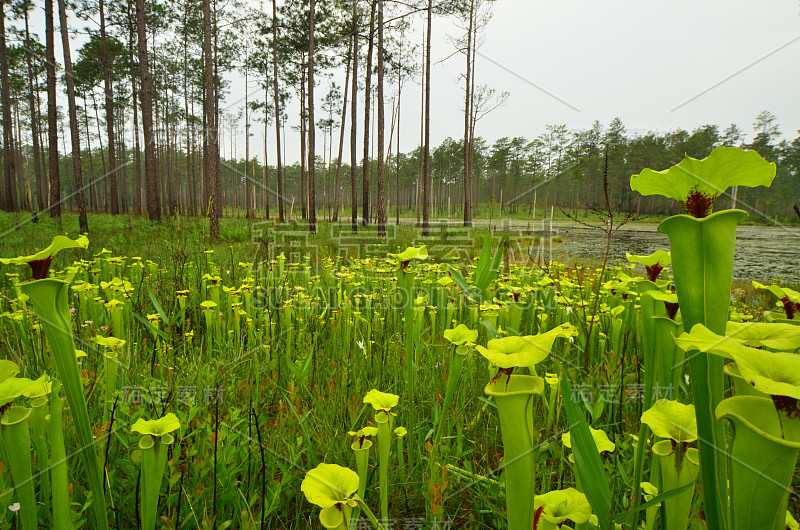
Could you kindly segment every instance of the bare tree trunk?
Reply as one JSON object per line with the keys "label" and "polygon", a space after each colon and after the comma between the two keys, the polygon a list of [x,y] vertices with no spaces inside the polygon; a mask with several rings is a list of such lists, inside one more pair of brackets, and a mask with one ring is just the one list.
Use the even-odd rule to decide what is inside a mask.
{"label": "bare tree trunk", "polygon": [[2,40],[0,44],[0,76],[2,83],[2,88],[1,92],[4,141],[4,168],[6,191],[6,198],[5,209],[11,212],[18,211],[15,167],[12,110],[11,106],[8,56],[6,42],[5,17],[5,0],[0,0],[0,36]]}
{"label": "bare tree trunk", "polygon": [[345,128],[347,112],[347,107],[350,78],[352,64],[351,60],[353,52],[353,38],[351,35],[347,58],[346,77],[344,87],[344,95],[342,107],[340,133],[336,173],[333,196],[332,222],[338,222],[340,194],[340,179],[342,162],[343,146],[345,132]]}
{"label": "bare tree trunk", "polygon": [[252,219],[254,206],[252,203],[253,199],[249,167],[250,168],[249,146],[250,128],[249,113],[248,104],[249,90],[247,85],[248,81],[248,75],[247,54],[250,50],[246,50],[245,63],[245,104],[244,108],[245,116],[245,174],[244,185],[245,185],[246,219]]}
{"label": "bare tree trunk", "polygon": [[[415,191],[414,196],[415,200],[416,220],[416,226],[420,226],[421,222],[421,212],[422,206],[420,188],[424,172],[424,164],[425,158],[423,148],[424,148],[425,100],[426,86],[424,81],[425,77],[426,67],[424,60],[422,62],[422,75],[420,81],[421,92],[420,109],[420,134],[419,143],[420,147],[419,158],[419,169],[415,184]],[[426,33],[423,32],[422,47],[424,59],[426,39]]]}
{"label": "bare tree trunk", "polygon": [[213,34],[214,44],[213,51],[213,55],[209,55],[210,59],[213,63],[212,104],[214,120],[213,138],[215,143],[215,148],[210,152],[212,169],[214,173],[215,191],[215,196],[217,200],[217,208],[216,213],[217,219],[224,216],[224,196],[222,190],[222,177],[220,166],[219,127],[220,118],[219,105],[219,74],[218,70],[219,64],[218,59],[218,41],[219,33],[217,25],[217,0],[213,0],[213,24],[210,29]]}
{"label": "bare tree trunk", "polygon": [[325,177],[325,204],[324,208],[330,212],[326,220],[331,221],[333,213],[332,211],[331,184],[332,155],[333,133],[333,108],[332,105],[329,109],[327,143],[327,161]]}
{"label": "bare tree trunk", "polygon": [[308,184],[309,208],[309,230],[312,234],[316,232],[316,195],[315,160],[315,119],[314,112],[315,108],[314,95],[314,62],[315,44],[314,40],[315,26],[315,16],[316,0],[310,0],[310,5],[308,67],[308,110],[309,114],[308,127],[308,147],[309,151],[308,172],[309,177]]}
{"label": "bare tree trunk", "polygon": [[268,161],[268,125],[269,113],[268,102],[269,93],[268,95],[269,79],[268,64],[265,57],[265,65],[264,106],[265,111],[264,116],[265,127],[264,130],[264,159],[265,159],[263,172],[264,182],[264,200],[266,219],[270,218],[269,178]]}
{"label": "bare tree trunk", "polygon": [[428,0],[427,17],[426,51],[425,98],[425,123],[424,156],[423,189],[422,205],[423,215],[423,235],[427,236],[429,231],[430,189],[430,71],[431,49],[432,2],[432,0]]}
{"label": "bare tree trunk", "polygon": [[[102,133],[99,116],[99,112],[94,91],[92,89],[93,110],[94,110],[98,136],[98,140],[100,144],[100,156],[102,168],[103,169],[102,174],[106,176],[107,170],[105,162],[105,157],[103,156],[104,148],[102,138]],[[108,207],[107,203],[108,195],[104,179],[102,183],[103,195],[103,211],[108,212]],[[88,152],[92,169],[94,159],[92,150],[89,147]],[[87,147],[89,134],[87,125]],[[96,181],[92,172],[92,182]]]}
{"label": "bare tree trunk", "polygon": [[384,93],[383,28],[383,10],[384,4],[383,0],[377,0],[378,8],[378,24],[377,28],[378,34],[377,55],[378,53],[377,112],[378,116],[377,147],[378,162],[377,175],[377,214],[378,234],[385,237],[386,229],[385,227],[387,218],[386,209],[386,179],[384,163],[385,125]]}
{"label": "bare tree trunk", "polygon": [[156,172],[155,147],[154,139],[152,93],[147,44],[146,21],[144,0],[136,0],[139,60],[141,77],[141,93],[142,115],[145,149],[145,175],[148,217],[152,221],[160,222],[161,218],[159,199],[159,187],[158,176]]}
{"label": "bare tree trunk", "polygon": [[270,219],[270,208],[269,185],[269,177],[268,156],[267,129],[268,123],[265,119],[264,148],[264,158],[265,160],[263,169],[264,187],[264,202],[266,219]]}
{"label": "bare tree trunk", "polygon": [[54,218],[61,218],[61,202],[58,145],[57,99],[56,92],[54,24],[53,0],[44,0],[45,6],[46,34],[46,66],[48,101],[48,147],[49,181],[50,186],[49,203],[50,215]]}
{"label": "bare tree trunk", "polygon": [[[127,178],[127,172],[125,160],[127,159],[127,154],[125,140],[125,121],[121,120],[118,112],[116,119],[115,129],[117,140],[117,150],[121,164],[118,175],[120,179],[118,183],[120,203],[120,213],[128,213],[128,207]],[[122,113],[124,116],[124,107]]]}
{"label": "bare tree trunk", "polygon": [[132,8],[130,0],[128,1],[128,17],[131,23],[129,25],[129,56],[133,114],[134,152],[134,214],[139,217],[142,213],[142,190],[141,167],[141,151],[139,139],[139,125],[138,112],[140,101],[140,95],[137,87],[136,64],[134,60],[134,56],[133,45],[135,37]]}
{"label": "bare tree trunk", "polygon": [[[477,28],[473,27],[472,53],[470,99],[469,103],[470,109],[469,155],[470,174],[472,174],[473,164],[475,129],[477,118],[477,110],[474,103],[475,89],[475,79],[476,75],[475,71],[477,43],[476,42],[476,34]],[[479,216],[480,194],[480,180],[476,187],[476,199],[472,204],[476,210],[471,213]]]}
{"label": "bare tree trunk", "polygon": [[20,97],[16,90],[13,94],[15,102],[12,108],[13,112],[13,124],[17,130],[12,136],[18,140],[12,143],[12,148],[14,156],[14,164],[16,176],[17,190],[17,210],[24,209],[29,209],[28,205],[30,197],[29,188],[29,184],[26,177],[25,162],[21,152],[22,146],[22,135],[19,103]]}
{"label": "bare tree trunk", "polygon": [[267,219],[269,219],[269,159],[267,155],[268,151],[267,140],[267,131],[269,128],[269,64],[266,58],[264,60],[264,207],[266,210]]}
{"label": "bare tree trunk", "polygon": [[90,181],[87,187],[89,191],[89,205],[91,210],[96,213],[100,211],[97,189],[97,181],[95,177],[91,143],[90,131],[88,113],[88,102],[84,97],[84,126],[87,137],[87,152],[89,160],[89,179]]}
{"label": "bare tree trunk", "polygon": [[37,111],[36,99],[34,87],[34,77],[32,65],[32,58],[30,50],[30,41],[28,11],[25,7],[24,11],[25,29],[26,41],[25,39],[26,60],[28,76],[29,98],[33,155],[34,161],[34,171],[36,183],[36,189],[37,208],[40,212],[46,208],[46,203],[44,189],[44,181],[40,164],[39,133],[39,117]]}
{"label": "bare tree trunk", "polygon": [[196,215],[196,185],[192,153],[191,116],[189,106],[189,93],[188,80],[189,76],[188,67],[188,31],[186,30],[188,7],[188,1],[184,8],[184,17],[183,21],[184,29],[184,41],[183,45],[184,49],[183,65],[184,73],[184,105],[186,133],[186,183],[188,188],[187,193],[187,208],[191,215]]}
{"label": "bare tree trunk", "polygon": [[88,233],[88,222],[84,197],[79,131],[75,101],[75,92],[70,50],[69,33],[68,31],[65,0],[58,0],[62,41],[64,61],[64,67],[67,89],[72,150],[75,190],[75,194],[79,216],[79,227],[81,233]]}
{"label": "bare tree trunk", "polygon": [[119,214],[119,204],[117,184],[116,165],[116,158],[114,134],[114,109],[113,84],[110,60],[108,56],[108,52],[106,35],[105,12],[105,0],[99,0],[99,6],[101,41],[102,59],[103,67],[108,143],[109,170],[110,192],[110,209],[112,214]]}
{"label": "bare tree trunk", "polygon": [[401,153],[400,148],[401,95],[402,91],[402,48],[400,49],[398,60],[398,91],[397,116],[396,163],[396,225],[399,226],[400,222],[400,209],[401,205],[400,196],[400,157]]}
{"label": "bare tree trunk", "polygon": [[[164,116],[163,120],[164,124],[166,142],[162,151],[164,159],[163,164],[166,181],[166,192],[168,200],[168,214],[175,215],[178,210],[177,196],[176,192],[175,165],[170,163],[171,143],[171,125],[169,118],[171,111],[172,98],[168,96],[164,105]],[[174,131],[172,131],[172,137],[174,137]]]}
{"label": "bare tree trunk", "polygon": [[40,166],[42,173],[42,183],[44,200],[41,211],[48,209],[49,194],[48,171],[47,173],[48,165],[46,158],[46,151],[44,144],[43,137],[44,133],[42,125],[42,113],[41,109],[42,105],[40,92],[36,91],[35,94],[36,101],[37,125],[38,135],[37,140],[39,148],[40,158]]}
{"label": "bare tree trunk", "polygon": [[464,226],[472,226],[472,185],[471,160],[470,129],[471,107],[470,109],[471,69],[472,65],[471,58],[472,37],[475,0],[470,0],[470,5],[468,29],[468,36],[466,54],[465,112],[464,135],[464,212],[463,222]]}
{"label": "bare tree trunk", "polygon": [[209,195],[208,213],[210,222],[210,235],[215,238],[219,236],[219,218],[220,198],[217,192],[217,183],[219,179],[219,174],[217,165],[219,148],[216,108],[214,104],[215,95],[214,84],[214,74],[211,51],[211,27],[210,0],[203,0],[204,22],[204,46],[205,91],[204,110],[206,117],[206,129],[205,133],[207,148],[207,152],[205,172],[207,176]]}
{"label": "bare tree trunk", "polygon": [[301,211],[302,219],[308,219],[308,196],[306,184],[307,154],[307,129],[306,68],[307,64],[301,54],[301,62],[300,66],[301,70],[300,91],[300,145],[300,185]]}
{"label": "bare tree trunk", "polygon": [[277,0],[273,0],[273,44],[272,48],[273,56],[273,75],[274,89],[273,91],[276,117],[275,123],[276,133],[277,163],[277,195],[279,215],[279,222],[285,222],[283,194],[283,173],[281,153],[281,130],[280,132],[281,117],[279,96],[278,77],[277,42],[277,21],[276,4]]}
{"label": "bare tree trunk", "polygon": [[351,193],[352,231],[356,233],[357,229],[358,208],[356,178],[357,180],[357,101],[358,79],[358,39],[357,0],[353,0],[352,5],[352,18],[353,60],[351,112],[351,126],[350,143],[351,165]]}
{"label": "bare tree trunk", "polygon": [[370,109],[371,87],[372,61],[372,54],[374,42],[374,31],[376,4],[376,0],[371,0],[371,8],[366,69],[365,94],[365,107],[364,130],[362,180],[362,224],[366,227],[369,223],[369,215],[370,211],[369,172],[370,158],[369,153]]}
{"label": "bare tree trunk", "polygon": [[[200,173],[200,179],[197,178],[197,150],[197,138],[195,126],[195,122],[193,120],[190,125],[191,145],[191,166],[193,190],[193,215],[202,215],[201,211],[201,201],[203,196],[204,188],[202,167]],[[190,105],[191,115],[194,116],[194,99],[195,89],[193,85],[192,92],[192,97],[190,101]]]}

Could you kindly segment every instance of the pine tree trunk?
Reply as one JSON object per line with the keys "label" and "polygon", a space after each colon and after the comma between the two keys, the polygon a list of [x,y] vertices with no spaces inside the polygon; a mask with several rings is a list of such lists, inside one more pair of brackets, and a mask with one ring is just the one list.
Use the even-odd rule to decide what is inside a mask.
{"label": "pine tree trunk", "polygon": [[114,134],[114,109],[113,84],[110,60],[108,54],[106,35],[105,12],[105,0],[99,0],[99,5],[102,59],[103,64],[105,97],[107,130],[108,138],[109,174],[110,186],[110,209],[112,214],[119,214],[119,203],[117,185],[116,162],[116,158]]}
{"label": "pine tree trunk", "polygon": [[89,178],[90,182],[87,187],[89,191],[89,208],[95,213],[100,212],[97,190],[97,181],[95,178],[93,161],[91,143],[90,131],[88,115],[88,103],[84,98],[84,126],[87,138],[87,150],[89,161]]}
{"label": "pine tree trunk", "polygon": [[244,108],[245,116],[245,161],[244,174],[245,198],[246,206],[245,210],[247,219],[251,219],[254,213],[252,204],[253,198],[251,183],[250,170],[249,144],[250,130],[249,111],[248,106],[249,90],[247,85],[248,81],[247,54],[245,60],[245,104]]}
{"label": "pine tree trunk", "polygon": [[[402,67],[398,67],[398,92],[397,115],[397,130],[396,149],[397,153],[396,158],[396,224],[398,227],[400,223],[400,208],[401,204],[400,183],[400,138],[401,106],[402,82]],[[398,65],[402,65],[402,47],[401,47],[398,54]]]}
{"label": "pine tree trunk", "polygon": [[130,73],[132,96],[133,117],[134,151],[134,177],[133,181],[134,195],[134,213],[137,217],[142,215],[143,207],[142,195],[141,152],[139,137],[139,114],[140,94],[137,88],[136,64],[134,60],[134,54],[133,45],[136,34],[135,31],[136,25],[132,11],[132,6],[129,0],[128,5],[129,35],[129,44],[128,49],[129,53]]}
{"label": "pine tree trunk", "polygon": [[419,144],[420,148],[419,153],[419,169],[415,183],[414,198],[416,218],[416,227],[421,226],[421,218],[422,200],[420,190],[424,173],[425,163],[424,149],[425,127],[425,95],[426,91],[425,78],[426,68],[424,59],[426,39],[426,32],[423,32],[422,39],[422,49],[423,53],[422,68],[422,73],[420,81],[421,92],[420,107],[420,131]]}
{"label": "pine tree trunk", "polygon": [[205,135],[207,147],[207,151],[205,172],[207,176],[209,195],[208,213],[210,222],[210,235],[215,238],[219,236],[219,213],[221,197],[217,194],[219,176],[216,163],[218,159],[219,145],[216,110],[214,103],[215,96],[214,83],[214,74],[211,51],[211,27],[210,0],[203,0],[204,26],[204,42],[203,46],[204,54],[205,86],[204,113],[206,117],[206,131]]}
{"label": "pine tree trunk", "polygon": [[430,189],[430,77],[431,43],[432,7],[432,0],[428,0],[427,15],[426,51],[425,96],[425,123],[423,189],[422,205],[423,215],[423,235],[427,236],[429,232]]}
{"label": "pine tree trunk", "polygon": [[385,227],[387,218],[386,209],[386,179],[384,163],[385,129],[384,86],[383,12],[384,3],[383,0],[378,0],[378,21],[377,26],[378,36],[377,53],[378,57],[377,108],[378,129],[377,134],[377,154],[378,158],[377,179],[377,213],[378,235],[385,236],[386,231]]}
{"label": "pine tree trunk", "polygon": [[269,129],[269,65],[265,57],[264,62],[264,208],[266,211],[267,219],[269,219],[269,162],[267,144],[267,129]]}
{"label": "pine tree trunk", "polygon": [[352,231],[357,232],[358,205],[356,179],[357,181],[357,101],[358,79],[358,39],[357,0],[353,0],[352,5],[352,30],[353,52],[352,92],[351,107],[351,125],[350,144],[351,166],[351,201]]}
{"label": "pine tree trunk", "polygon": [[362,224],[366,227],[369,223],[370,206],[369,175],[370,155],[369,157],[370,138],[369,134],[370,128],[370,109],[371,87],[372,61],[372,54],[374,42],[374,31],[376,4],[376,0],[372,0],[368,41],[367,61],[366,65],[365,100],[364,135],[362,169]]}
{"label": "pine tree trunk", "polygon": [[2,40],[0,44],[0,80],[2,84],[1,93],[4,141],[4,168],[6,191],[5,209],[11,212],[18,211],[17,190],[15,168],[12,110],[11,105],[8,56],[6,42],[5,17],[5,2],[0,0],[0,36]]}
{"label": "pine tree trunk", "polygon": [[32,57],[30,51],[30,42],[28,11],[24,8],[25,30],[26,39],[25,42],[27,73],[28,71],[29,105],[30,111],[32,143],[34,163],[34,170],[36,185],[36,198],[37,210],[41,211],[46,208],[45,189],[44,180],[40,164],[39,133],[39,118],[37,110],[36,99],[34,87],[34,77],[32,65]]}
{"label": "pine tree trunk", "polygon": [[301,215],[304,220],[308,218],[308,196],[306,184],[307,154],[307,127],[306,70],[307,64],[304,57],[301,57],[300,104],[300,165],[300,183]]}
{"label": "pine tree trunk", "polygon": [[[44,146],[43,137],[44,133],[42,125],[43,120],[42,109],[41,94],[38,90],[35,94],[36,101],[37,129],[38,133],[36,141],[38,142],[40,157],[40,166],[42,173],[42,182],[44,199],[42,211],[48,210],[49,199],[48,164],[46,158],[46,150]],[[38,85],[38,76],[36,81]]]}
{"label": "pine tree trunk", "polygon": [[277,196],[279,215],[279,222],[285,222],[283,191],[283,174],[281,146],[281,118],[279,94],[278,79],[277,38],[277,21],[276,4],[277,0],[273,0],[273,41],[272,45],[273,61],[273,78],[274,88],[273,92],[276,117],[275,122],[276,133],[277,167]]}
{"label": "pine tree trunk", "polygon": [[309,224],[309,230],[312,234],[316,232],[316,183],[315,160],[315,117],[314,113],[315,109],[314,94],[314,62],[315,44],[314,40],[315,26],[315,16],[316,0],[310,0],[309,31],[308,70],[308,111],[309,115],[308,124],[308,196],[309,210],[308,214]]}
{"label": "pine tree trunk", "polygon": [[145,176],[148,217],[151,221],[160,222],[161,218],[159,199],[159,182],[156,167],[153,122],[153,112],[151,79],[149,69],[145,9],[144,0],[136,0],[137,13],[138,46],[141,81],[141,96],[145,157]]}
{"label": "pine tree trunk", "polygon": [[464,159],[463,163],[464,167],[464,213],[463,222],[464,226],[472,226],[472,177],[471,166],[470,123],[471,113],[470,102],[470,98],[472,66],[471,58],[472,36],[475,0],[471,0],[470,5],[468,29],[468,37],[466,53],[465,111],[464,112],[465,119],[464,128]]}
{"label": "pine tree trunk", "polygon": [[49,199],[50,214],[52,218],[61,218],[61,203],[58,142],[57,101],[56,90],[54,24],[53,0],[44,0],[45,4],[46,38],[46,67],[48,102],[48,141],[49,185],[50,190]]}
{"label": "pine tree trunk", "polygon": [[[213,138],[215,143],[215,147],[210,155],[213,155],[211,161],[215,185],[215,194],[218,203],[216,212],[217,220],[217,225],[219,217],[224,217],[224,211],[225,197],[222,192],[221,155],[221,151],[219,145],[219,124],[220,120],[219,105],[219,84],[216,80],[220,79],[218,69],[219,65],[218,56],[218,43],[219,33],[217,25],[218,16],[217,13],[217,0],[213,0],[213,25],[209,28],[213,33],[214,44],[213,51],[213,55],[209,55],[213,65],[213,80],[211,94],[213,95],[212,104],[214,121]],[[215,236],[218,235],[218,227]]]}
{"label": "pine tree trunk", "polygon": [[352,63],[351,60],[353,52],[353,37],[351,36],[347,58],[346,77],[344,87],[344,95],[342,107],[340,133],[336,173],[333,194],[332,222],[338,222],[340,195],[340,181],[344,138],[347,113],[347,108],[348,96],[350,85],[350,79]]}
{"label": "pine tree trunk", "polygon": [[[191,116],[189,108],[189,94],[188,81],[189,77],[188,66],[188,31],[184,31],[184,38],[183,76],[184,86],[184,101],[186,145],[186,184],[188,188],[186,195],[187,209],[191,215],[196,215],[196,186],[193,160]],[[187,22],[188,4],[184,8],[184,18],[183,23],[185,27]]]}
{"label": "pine tree trunk", "polygon": [[58,0],[64,62],[64,68],[67,90],[72,148],[73,168],[75,187],[75,195],[79,217],[79,227],[81,233],[88,233],[88,223],[84,196],[79,133],[75,100],[75,91],[70,50],[69,34],[67,23],[65,0]]}

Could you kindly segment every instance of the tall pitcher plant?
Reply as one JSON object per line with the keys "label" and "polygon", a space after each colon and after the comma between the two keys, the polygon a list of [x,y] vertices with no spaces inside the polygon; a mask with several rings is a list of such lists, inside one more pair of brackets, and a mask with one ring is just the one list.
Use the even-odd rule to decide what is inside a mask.
{"label": "tall pitcher plant", "polygon": [[[508,525],[509,530],[528,530],[534,526],[534,501],[536,466],[533,418],[534,396],[544,394],[544,380],[535,374],[535,365],[547,358],[556,339],[560,337],[568,338],[577,336],[577,330],[571,323],[565,323],[547,332],[532,336],[512,336],[488,341],[487,347],[477,346],[477,351],[498,369],[497,375],[485,386],[485,393],[494,398],[498,412],[504,453],[504,468]],[[532,375],[514,374],[514,368],[527,368]]]}
{"label": "tall pitcher plant", "polygon": [[[733,147],[718,147],[707,158],[699,160],[687,156],[678,164],[664,171],[645,170],[631,177],[631,188],[644,196],[660,195],[675,199],[682,205],[686,213],[666,218],[657,229],[668,235],[670,240],[674,280],[686,330],[697,324],[703,324],[715,333],[724,334],[728,316],[737,225],[749,217],[743,210],[725,210],[712,213],[715,200],[731,186],[769,186],[775,177],[776,165],[765,161],[758,153]],[[699,439],[703,441],[699,446],[700,470],[704,507],[709,528],[727,528],[726,462],[724,455],[716,449],[723,445],[723,431],[714,411],[723,398],[723,360],[694,350],[687,355],[694,399]]]}
{"label": "tall pitcher plant", "polygon": [[[679,347],[687,351],[693,349],[733,361],[739,377],[761,395],[738,394],[722,401],[716,409],[716,418],[728,421],[733,429],[733,438],[730,449],[731,530],[755,529],[782,530],[785,522],[784,518],[800,446],[800,357],[795,353],[800,344],[797,334],[786,331],[784,325],[760,323],[746,328],[732,328],[727,336],[721,336],[698,324],[692,330],[675,339]],[[770,348],[789,351],[773,351],[757,348]]]}
{"label": "tall pitcher plant", "polygon": [[397,274],[397,289],[403,313],[404,323],[406,392],[409,397],[409,415],[408,424],[410,428],[415,425],[414,416],[414,406],[413,399],[415,395],[414,384],[417,370],[416,357],[416,344],[419,339],[415,332],[414,294],[415,288],[415,270],[409,267],[412,261],[428,259],[427,246],[421,247],[409,247],[401,253],[388,253],[389,258],[396,260],[398,265]]}
{"label": "tall pitcher plant", "polygon": [[81,454],[91,494],[95,528],[106,529],[108,525],[102,475],[83,390],[80,372],[76,358],[70,311],[68,306],[69,292],[69,282],[48,277],[51,262],[55,253],[68,248],[87,248],[89,241],[85,235],[73,240],[65,236],[56,236],[48,247],[30,256],[0,259],[1,264],[28,265],[32,272],[32,279],[18,285],[29,298],[34,312],[39,319],[49,346],[67,398],[74,423]]}

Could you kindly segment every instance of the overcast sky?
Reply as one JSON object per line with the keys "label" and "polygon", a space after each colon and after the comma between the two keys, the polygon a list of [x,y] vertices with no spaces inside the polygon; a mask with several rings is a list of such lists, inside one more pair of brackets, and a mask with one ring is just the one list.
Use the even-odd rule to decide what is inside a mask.
{"label": "overcast sky", "polygon": [[[772,0],[764,3],[747,0],[675,0],[664,2],[636,0],[576,1],[499,0],[495,3],[476,65],[477,82],[510,94],[506,103],[479,122],[476,133],[491,142],[503,136],[523,136],[531,139],[543,132],[547,124],[567,124],[570,129],[589,128],[595,119],[605,125],[618,116],[630,131],[688,129],[707,123],[719,125],[721,130],[733,122],[750,136],[755,116],[764,109],[776,114],[783,135],[794,139],[800,125],[800,0]],[[456,55],[442,63],[455,50],[450,38],[462,33],[451,21],[439,20],[433,27],[432,109],[431,144],[436,145],[448,136],[463,137],[463,55]],[[419,145],[420,95],[418,82],[404,85],[400,146],[405,152]],[[299,138],[287,133],[289,160],[297,160]],[[424,20],[421,15],[412,19],[420,41]],[[263,141],[260,130],[252,129],[256,145]],[[328,89],[325,85],[317,90],[320,99]],[[391,86],[386,95],[396,93],[396,86]],[[392,112],[387,111],[387,129]],[[347,147],[343,158],[350,160]],[[337,83],[343,84],[343,71]]]}
{"label": "overcast sky", "polygon": [[[647,0],[562,0],[556,1],[498,0],[492,9],[493,17],[485,30],[476,66],[477,83],[511,94],[505,104],[480,121],[475,134],[493,142],[502,136],[522,136],[531,139],[544,132],[546,124],[565,124],[571,129],[588,128],[595,119],[606,125],[616,116],[632,131],[687,129],[709,123],[724,127],[735,122],[749,136],[755,116],[764,109],[776,115],[783,135],[794,138],[800,125],[800,0],[694,0],[651,1]],[[463,89],[459,76],[464,72],[464,57],[454,53],[452,39],[463,33],[451,20],[435,19],[433,30],[432,107],[431,144],[438,145],[444,138],[463,136]],[[420,92],[418,79],[403,85],[401,150],[408,151],[418,146],[420,126]],[[244,82],[236,72],[225,76],[232,81],[231,91],[220,108],[238,109],[243,104]],[[263,126],[252,124],[251,150],[263,160]],[[299,159],[299,136],[287,128],[287,157],[290,162]],[[419,43],[425,19],[420,15],[411,18],[414,32],[406,38]],[[291,125],[296,125],[298,112],[296,97],[288,111]],[[328,79],[317,88],[317,108],[328,89]],[[237,139],[237,156],[244,157],[244,134]],[[270,162],[274,161],[274,143],[269,130]],[[387,86],[387,104],[396,91],[396,85]],[[344,70],[333,77],[340,86],[344,81]],[[83,40],[73,41],[73,59]],[[363,112],[360,108],[359,133],[363,132]],[[347,141],[343,159],[350,160]],[[387,130],[391,119],[391,110],[387,110]],[[317,141],[319,155],[322,148],[322,136]],[[223,149],[228,157],[227,138]],[[60,39],[56,45],[60,59]]]}

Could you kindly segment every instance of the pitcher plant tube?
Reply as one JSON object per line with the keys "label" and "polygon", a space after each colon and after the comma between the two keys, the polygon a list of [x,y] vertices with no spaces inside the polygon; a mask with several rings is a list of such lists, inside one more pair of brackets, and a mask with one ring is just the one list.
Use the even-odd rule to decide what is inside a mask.
{"label": "pitcher plant tube", "polygon": [[92,509],[95,527],[101,530],[108,528],[108,522],[106,516],[106,505],[100,464],[94,446],[96,442],[93,436],[76,357],[69,306],[69,282],[47,277],[52,259],[57,252],[66,248],[88,248],[88,239],[84,236],[72,241],[64,236],[56,236],[49,247],[31,256],[0,260],[3,264],[20,264],[27,263],[33,271],[33,280],[18,285],[29,298],[34,312],[39,319],[48,343],[69,404],[81,453],[81,461],[86,467],[86,473],[92,498]]}
{"label": "pitcher plant tube", "polygon": [[535,375],[512,374],[514,368],[527,368],[533,371],[536,364],[548,356],[557,337],[574,337],[578,330],[568,322],[545,333],[533,336],[500,338],[488,341],[487,347],[477,346],[478,352],[499,369],[497,375],[485,386],[484,393],[494,398],[498,413],[503,443],[507,517],[509,530],[527,530],[533,526],[536,463],[534,452],[534,435],[533,416],[534,396],[544,394],[544,379]]}
{"label": "pitcher plant tube", "polygon": [[[652,450],[658,461],[660,468],[660,490],[666,492],[681,488],[695,481],[699,471],[698,450],[688,445],[697,440],[697,427],[694,406],[663,399],[656,402],[651,408],[644,412],[641,419],[660,440],[653,445]],[[665,527],[670,530],[684,530],[688,527],[694,490],[688,489],[679,494],[664,500]]]}
{"label": "pitcher plant tube", "polygon": [[441,415],[434,442],[434,446],[438,445],[441,439],[442,434],[445,421],[448,416],[451,403],[460,379],[464,361],[474,347],[478,337],[478,331],[469,328],[463,324],[459,324],[456,328],[444,330],[443,337],[454,347],[450,359],[445,392]]}
{"label": "pitcher plant tube", "polygon": [[371,389],[364,398],[363,402],[372,406],[375,411],[375,420],[378,425],[379,476],[380,488],[381,516],[383,521],[388,521],[388,472],[394,414],[391,410],[399,403],[399,396]]}
{"label": "pitcher plant tube", "polygon": [[[369,463],[369,451],[373,445],[372,438],[378,434],[378,430],[376,427],[368,426],[356,431],[349,431],[348,433],[353,439],[351,446],[355,456],[359,480],[358,493],[362,499],[365,494],[368,477]],[[358,509],[357,507],[353,516],[356,520],[358,517]]]}
{"label": "pitcher plant tube", "polygon": [[351,528],[351,515],[354,507],[360,507],[377,529],[383,530],[383,526],[379,524],[373,514],[357,493],[359,482],[358,474],[350,469],[334,464],[321,463],[313,469],[307,472],[301,484],[301,490],[308,501],[322,509],[319,516],[320,521],[323,527],[329,529],[347,530]]}
{"label": "pitcher plant tube", "polygon": [[131,432],[142,434],[138,445],[141,455],[140,499],[142,526],[143,530],[151,530],[155,529],[158,512],[158,501],[169,449],[175,439],[171,433],[180,429],[180,423],[176,415],[168,412],[164,417],[154,420],[146,420],[140,417],[131,427]]}
{"label": "pitcher plant tube", "polygon": [[[674,279],[685,327],[689,329],[701,322],[716,333],[724,333],[729,309],[736,227],[749,216],[742,210],[728,210],[712,213],[715,199],[732,186],[770,186],[775,176],[777,166],[764,160],[758,153],[733,147],[717,147],[707,158],[700,160],[686,156],[679,164],[662,171],[646,169],[630,178],[631,188],[644,196],[660,195],[675,199],[681,204],[688,215],[680,214],[668,218],[659,225],[658,230],[669,235]],[[705,441],[699,448],[704,509],[709,527],[724,529],[727,525],[726,462],[716,449],[723,442],[723,431],[715,416],[715,409],[723,397],[723,361],[701,353],[689,356],[689,368],[696,410],[699,437]]]}
{"label": "pitcher plant tube", "polygon": [[35,530],[38,526],[38,510],[31,465],[31,441],[29,421],[32,412],[31,408],[13,404],[16,399],[28,393],[35,388],[42,385],[43,379],[35,381],[27,378],[18,378],[19,368],[15,362],[0,359],[0,410],[4,411],[0,420],[3,450],[7,464],[10,468],[19,508],[16,512],[21,530]]}
{"label": "pitcher plant tube", "polygon": [[[428,251],[426,246],[419,247],[409,247],[400,254],[389,253],[388,256],[397,262],[397,288],[403,313],[404,332],[406,393],[409,399],[409,418],[407,424],[411,428],[412,436],[416,438],[417,434],[415,427],[413,400],[415,395],[414,384],[417,369],[416,358],[416,344],[419,339],[415,331],[415,312],[414,308],[415,290],[415,272],[409,266],[412,261],[419,260],[424,260],[428,258]],[[415,453],[409,452],[410,460]]]}
{"label": "pitcher plant tube", "polygon": [[[717,418],[726,420],[733,426],[733,439],[730,452],[731,528],[737,530],[748,528],[782,529],[793,476],[800,446],[800,357],[795,353],[759,349],[745,345],[737,338],[718,336],[703,326],[698,325],[676,339],[679,346],[687,350],[692,348],[733,360],[738,374],[756,390],[769,397],[738,395],[722,401],[716,410]],[[768,328],[779,324],[770,324],[762,327],[762,337],[772,336]]]}

